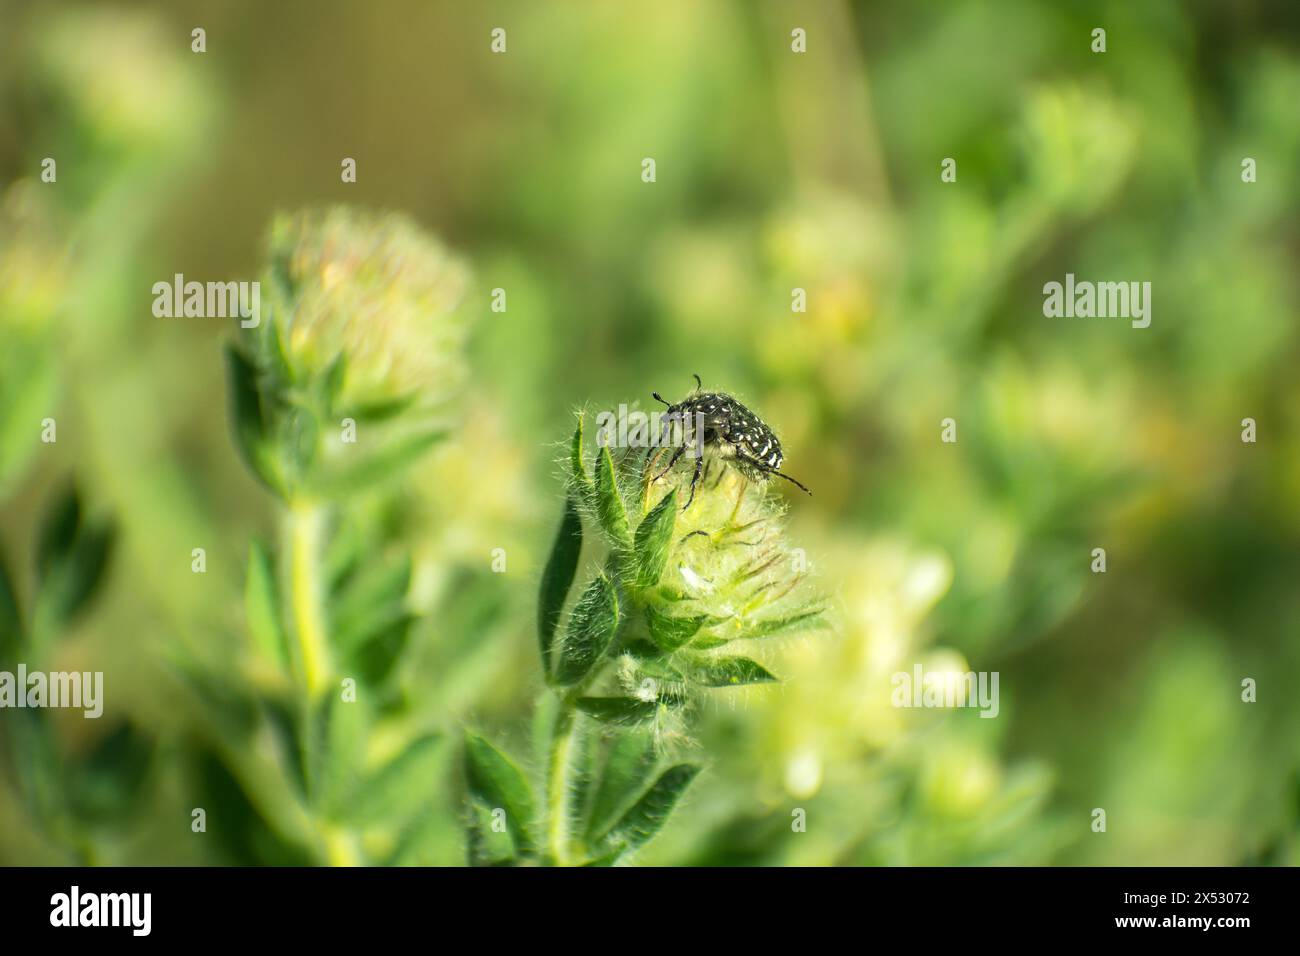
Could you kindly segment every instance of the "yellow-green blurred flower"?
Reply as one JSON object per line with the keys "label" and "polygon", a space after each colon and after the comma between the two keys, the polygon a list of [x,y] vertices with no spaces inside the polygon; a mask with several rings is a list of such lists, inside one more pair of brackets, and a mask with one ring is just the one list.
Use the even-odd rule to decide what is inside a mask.
{"label": "yellow-green blurred flower", "polygon": [[462,352],[468,324],[457,310],[468,282],[468,270],[439,243],[401,214],[377,215],[338,207],[277,218],[272,228],[270,243],[270,321],[275,324],[287,363],[296,380],[303,381],[330,374],[335,362],[343,360],[342,406],[416,397],[425,402],[447,398],[463,384],[466,374]]}

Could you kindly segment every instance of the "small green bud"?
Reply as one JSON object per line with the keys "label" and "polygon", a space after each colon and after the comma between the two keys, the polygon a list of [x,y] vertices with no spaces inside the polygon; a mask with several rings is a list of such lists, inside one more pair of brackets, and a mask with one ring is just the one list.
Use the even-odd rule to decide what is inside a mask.
{"label": "small green bud", "polygon": [[467,377],[463,353],[468,321],[457,309],[467,282],[467,270],[406,218],[335,208],[279,217],[271,229],[268,269],[261,283],[261,312],[242,329],[239,345],[230,349],[229,362],[236,436],[246,460],[264,482],[283,497],[301,496],[335,498],[367,489],[398,474],[440,440],[456,422],[452,405]]}
{"label": "small green bud", "polygon": [[[567,458],[572,488],[586,511],[588,527],[599,532],[610,555],[608,567],[626,606],[619,640],[610,645],[610,655],[619,659],[613,673],[623,692],[644,704],[655,701],[674,708],[689,691],[768,683],[779,679],[750,655],[764,656],[766,639],[792,636],[826,627],[826,601],[810,585],[807,558],[787,544],[781,522],[783,511],[769,485],[748,479],[719,456],[712,456],[692,496],[693,460],[661,476],[663,466],[637,449],[614,451],[601,447],[591,462],[578,434]],[[618,711],[622,720],[643,711],[661,720],[663,711],[630,707]]]}
{"label": "small green bud", "polygon": [[270,268],[265,299],[293,380],[304,383],[341,373],[338,399],[344,408],[408,399],[424,404],[448,398],[466,379],[462,350],[467,331],[466,319],[456,311],[469,280],[467,270],[437,241],[399,214],[375,215],[339,207],[277,218],[270,235]]}

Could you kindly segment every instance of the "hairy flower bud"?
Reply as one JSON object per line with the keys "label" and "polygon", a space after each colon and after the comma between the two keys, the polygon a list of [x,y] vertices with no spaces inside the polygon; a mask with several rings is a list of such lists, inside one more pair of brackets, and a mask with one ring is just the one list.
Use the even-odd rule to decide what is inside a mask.
{"label": "hairy flower bud", "polygon": [[[622,691],[633,702],[624,709],[654,715],[660,723],[695,690],[772,683],[778,679],[756,660],[773,640],[826,627],[826,603],[809,584],[809,564],[803,552],[787,545],[782,528],[782,510],[767,485],[746,477],[720,457],[708,458],[702,481],[691,498],[692,466],[665,472],[658,459],[673,452],[666,448],[659,457],[636,449],[620,450],[616,461],[609,448],[600,448],[589,471],[585,460],[580,425],[570,460],[573,497],[580,501],[610,550],[606,573],[617,588],[618,636],[609,642],[609,654],[620,660],[614,672]],[[562,663],[585,633],[571,626],[569,637],[558,643],[557,660]]]}
{"label": "hairy flower bud", "polygon": [[467,285],[468,271],[436,240],[419,230],[408,218],[397,214],[375,215],[339,207],[277,218],[271,230],[269,308],[287,362],[296,381],[328,375],[337,360],[344,362],[342,392],[343,406],[408,398],[435,401],[449,397],[466,379],[462,353],[467,323],[457,310]]}
{"label": "hairy flower bud", "polygon": [[247,462],[265,483],[284,497],[299,495],[335,497],[370,487],[397,474],[446,434],[455,423],[451,405],[467,377],[463,354],[468,322],[457,309],[467,282],[467,270],[405,217],[337,208],[280,217],[271,228],[268,269],[261,284],[259,313],[241,326],[242,342],[229,352],[236,435]]}

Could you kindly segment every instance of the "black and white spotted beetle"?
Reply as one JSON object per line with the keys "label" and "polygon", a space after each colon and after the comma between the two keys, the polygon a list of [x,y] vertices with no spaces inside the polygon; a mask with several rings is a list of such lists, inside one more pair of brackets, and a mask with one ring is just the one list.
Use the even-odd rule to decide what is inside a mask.
{"label": "black and white spotted beetle", "polygon": [[780,443],[773,431],[752,411],[732,396],[721,392],[703,392],[701,377],[696,373],[697,390],[679,403],[671,404],[654,391],[652,396],[669,408],[663,417],[662,445],[677,425],[681,439],[667,466],[654,480],[661,478],[674,467],[684,453],[698,442],[704,446],[696,454],[689,497],[683,510],[690,507],[700,480],[706,452],[713,451],[722,459],[733,464],[742,475],[754,481],[765,481],[772,475],[784,478],[810,495],[812,491],[795,479],[779,471],[784,459]]}

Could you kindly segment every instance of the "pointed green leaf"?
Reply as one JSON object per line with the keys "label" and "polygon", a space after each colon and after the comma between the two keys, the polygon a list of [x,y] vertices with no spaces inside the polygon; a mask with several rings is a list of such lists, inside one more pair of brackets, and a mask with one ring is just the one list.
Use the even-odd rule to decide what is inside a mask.
{"label": "pointed green leaf", "polygon": [[524,774],[512,760],[485,739],[475,733],[467,733],[465,741],[465,769],[467,782],[472,798],[490,810],[501,809],[505,811],[507,827],[520,853],[531,853],[535,845],[533,834],[535,807],[532,791]]}
{"label": "pointed green leaf", "polygon": [[703,651],[714,650],[727,644],[732,638],[719,637],[715,635],[709,634],[695,639],[691,644],[691,649],[697,651]]}
{"label": "pointed green leaf", "polygon": [[[43,532],[39,562],[41,573],[38,598],[40,614],[48,614],[61,625],[70,621],[87,606],[103,581],[115,539],[115,527],[109,522],[76,526],[76,515],[80,512],[74,502],[70,513],[66,501],[50,516]],[[64,539],[67,527],[73,527],[71,539]]]}
{"label": "pointed green leaf", "polygon": [[645,791],[658,763],[653,734],[647,732],[625,731],[615,735],[608,748],[608,752],[600,771],[599,782],[593,794],[585,831],[590,843],[597,844],[604,835]]}
{"label": "pointed green leaf", "polygon": [[404,555],[388,562],[369,560],[362,563],[340,591],[332,596],[330,612],[332,639],[342,651],[350,653],[407,612],[406,598],[410,585],[412,559]]}
{"label": "pointed green leaf", "polygon": [[254,540],[250,545],[244,599],[246,621],[254,648],[264,657],[285,671],[289,666],[287,639],[284,631],[280,596],[269,553],[261,542]]}
{"label": "pointed green leaf", "polygon": [[622,816],[607,835],[607,842],[624,847],[624,851],[633,850],[647,843],[665,824],[683,793],[701,769],[697,764],[679,764],[665,771],[646,792]]}
{"label": "pointed green leaf", "polygon": [[555,681],[562,686],[570,686],[585,678],[607,652],[617,631],[620,616],[617,592],[612,580],[603,570],[590,583],[571,612],[566,634],[559,646],[559,654],[555,666]]}
{"label": "pointed green leaf", "polygon": [[592,868],[612,867],[623,854],[624,848],[621,847],[615,850],[593,858],[583,863],[582,866]]}
{"label": "pointed green leaf", "polygon": [[[573,741],[568,771],[568,802],[569,832],[577,834],[584,832],[585,824],[595,790],[599,782],[599,752],[607,729],[587,721],[575,721],[571,730]],[[546,765],[548,755],[543,754],[542,765]],[[546,695],[553,700],[556,695]]]}
{"label": "pointed green leaf", "polygon": [[742,657],[725,657],[705,660],[691,670],[691,678],[697,683],[710,687],[724,687],[776,682],[777,678],[753,660]]}
{"label": "pointed green leaf", "polygon": [[21,614],[15,587],[4,555],[0,552],[0,669],[6,669],[16,663],[23,639]]}
{"label": "pointed green leaf", "polygon": [[634,726],[653,719],[659,705],[655,700],[644,701],[636,698],[616,697],[581,697],[575,703],[579,710],[591,717],[603,723],[626,726]]}
{"label": "pointed green leaf", "polygon": [[420,619],[415,614],[401,612],[389,618],[384,618],[378,628],[367,635],[363,642],[357,645],[342,659],[345,670],[355,675],[368,685],[377,687],[383,684],[394,671],[408,643],[413,626]]}
{"label": "pointed green leaf", "polygon": [[413,406],[420,394],[417,389],[397,398],[360,403],[348,409],[347,414],[359,423],[374,425],[392,420]]}
{"label": "pointed green leaf", "polygon": [[493,810],[478,802],[472,802],[469,811],[469,818],[467,822],[467,857],[470,866],[479,867],[505,866],[513,864],[519,857],[509,831],[500,831],[493,827]]}
{"label": "pointed green leaf", "polygon": [[677,497],[675,488],[664,496],[642,521],[636,530],[634,543],[635,563],[635,582],[638,587],[649,588],[657,584],[664,571],[671,546],[677,513]]}
{"label": "pointed green leaf", "polygon": [[690,617],[675,617],[663,614],[647,605],[646,616],[651,638],[664,651],[671,652],[677,650],[691,640],[708,619],[704,616]]}
{"label": "pointed green leaf", "polygon": [[549,681],[551,673],[551,650],[561,613],[574,579],[582,547],[582,523],[576,504],[571,496],[566,498],[562,521],[541,579],[538,609],[538,627],[539,643],[544,675]]}
{"label": "pointed green leaf", "polygon": [[308,772],[312,804],[330,816],[343,812],[362,780],[364,772],[365,745],[370,721],[368,709],[362,700],[344,701],[341,694],[327,694],[317,707],[316,726],[313,752],[308,754]]}
{"label": "pointed green leaf", "polygon": [[72,763],[69,769],[65,795],[74,810],[83,821],[107,822],[130,813],[145,783],[154,752],[153,738],[128,723],[123,723],[100,739],[89,752]]}
{"label": "pointed green leaf", "polygon": [[591,485],[591,479],[587,473],[584,461],[583,439],[584,421],[584,416],[579,414],[576,428],[572,440],[570,454],[570,466],[574,479],[585,493],[590,491]]}
{"label": "pointed green leaf", "polygon": [[625,504],[618,488],[616,471],[608,446],[603,446],[597,459],[595,485],[596,510],[602,527],[613,540],[614,546],[625,549],[631,545],[631,532]]}
{"label": "pointed green leaf", "polygon": [[402,822],[425,810],[438,793],[445,772],[443,762],[446,755],[443,738],[435,733],[416,739],[399,755],[360,783],[346,814],[348,820],[359,825],[393,824]]}
{"label": "pointed green leaf", "polygon": [[802,631],[819,629],[826,626],[823,607],[809,610],[779,618],[772,618],[742,625],[739,637],[746,639],[763,638],[791,632],[797,630]]}
{"label": "pointed green leaf", "polygon": [[66,562],[73,548],[81,522],[81,509],[79,496],[74,485],[69,484],[48,502],[42,519],[37,541],[36,564],[38,587],[43,587],[43,580],[52,573],[56,565]]}
{"label": "pointed green leaf", "polygon": [[325,408],[333,415],[337,407],[347,381],[347,359],[345,354],[340,352],[329,365],[321,383]]}
{"label": "pointed green leaf", "polygon": [[368,445],[359,442],[347,446],[349,453],[357,455],[355,461],[313,476],[310,485],[317,493],[333,496],[342,496],[369,488],[399,475],[408,466],[424,455],[437,443],[448,436],[448,429],[435,426],[391,441],[378,451],[371,452]]}
{"label": "pointed green leaf", "polygon": [[267,441],[271,430],[259,387],[257,369],[234,343],[228,343],[225,350],[226,358],[230,413],[236,445],[247,466],[270,489],[279,492],[283,491],[283,482]]}
{"label": "pointed green leaf", "polygon": [[640,639],[635,639],[624,644],[621,650],[635,658],[637,674],[660,681],[680,682],[684,680],[682,673],[670,662],[669,655],[651,641]]}

